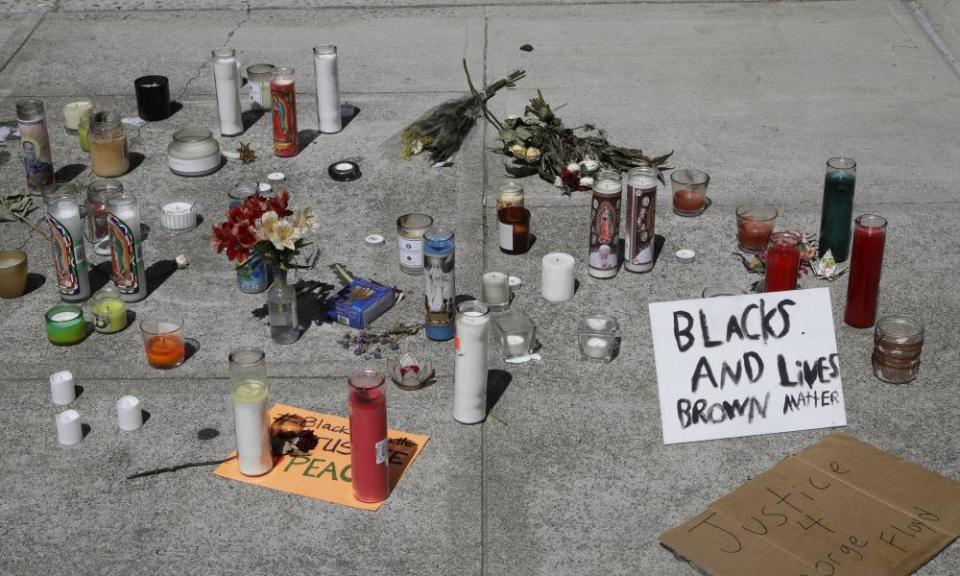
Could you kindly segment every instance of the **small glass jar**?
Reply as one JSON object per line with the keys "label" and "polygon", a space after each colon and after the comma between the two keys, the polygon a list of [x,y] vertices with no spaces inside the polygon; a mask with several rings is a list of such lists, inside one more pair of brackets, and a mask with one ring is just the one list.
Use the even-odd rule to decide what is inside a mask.
{"label": "small glass jar", "polygon": [[885,382],[897,384],[905,384],[913,381],[918,374],[924,338],[924,328],[921,322],[913,318],[900,315],[888,315],[880,318],[876,324],[874,339],[875,346],[872,358],[874,374],[879,379]]}
{"label": "small glass jar", "polygon": [[257,194],[259,190],[259,185],[255,182],[238,182],[228,194],[228,208],[232,208],[241,205],[247,197]]}
{"label": "small glass jar", "polygon": [[188,177],[208,175],[216,171],[221,165],[222,160],[219,143],[214,139],[211,131],[205,128],[185,128],[175,132],[167,149],[169,170],[175,174]]}
{"label": "small glass jar", "polygon": [[609,363],[617,354],[619,349],[620,333],[619,324],[616,318],[602,315],[588,315],[581,320],[578,331],[581,360]]}
{"label": "small glass jar", "polygon": [[111,334],[119,332],[126,328],[128,320],[126,307],[119,290],[113,283],[109,283],[92,297],[90,309],[94,320],[94,327],[98,333]]}
{"label": "small glass jar", "polygon": [[107,203],[109,199],[123,194],[124,190],[122,183],[115,180],[97,180],[88,185],[86,201],[86,216],[84,228],[84,234],[87,242],[93,244],[95,253],[99,255],[111,256],[111,249],[107,224]]}
{"label": "small glass jar", "polygon": [[498,211],[498,226],[500,250],[507,254],[517,255],[526,253],[529,249],[530,211],[525,208],[511,206]]}
{"label": "small glass jar", "polygon": [[741,205],[736,208],[737,226],[737,237],[739,250],[746,253],[760,253],[765,250],[770,237],[773,232],[778,213],[776,209],[763,206]]}
{"label": "small glass jar", "polygon": [[93,115],[89,137],[92,169],[96,175],[103,177],[116,177],[125,174],[129,169],[129,159],[126,136],[118,113],[110,111],[100,111]]}
{"label": "small glass jar", "polygon": [[513,181],[507,181],[498,186],[498,192],[496,202],[498,213],[501,209],[512,206],[524,208],[524,188],[520,183]]}
{"label": "small glass jar", "polygon": [[485,271],[482,276],[482,299],[484,304],[488,306],[491,310],[498,311],[506,309],[509,305],[511,300],[511,291],[508,274],[498,271]]}
{"label": "small glass jar", "polygon": [[509,311],[494,317],[494,323],[502,354],[505,359],[515,358],[530,355],[536,346],[536,328],[532,320],[524,312],[514,311]]}
{"label": "small glass jar", "polygon": [[433,224],[433,218],[429,215],[418,213],[411,213],[400,216],[397,221],[397,227],[399,242],[399,254],[401,271],[408,274],[419,275],[423,273],[423,235]]}
{"label": "small glass jar", "polygon": [[707,173],[696,169],[682,169],[671,172],[671,179],[673,194],[673,212],[679,216],[686,217],[694,217],[703,213],[707,206],[707,200],[706,193],[710,178]]}
{"label": "small glass jar", "polygon": [[52,307],[47,311],[45,317],[48,340],[55,345],[65,346],[76,344],[83,340],[87,334],[87,328],[82,309],[78,306],[69,304],[60,304]]}
{"label": "small glass jar", "polygon": [[193,229],[197,224],[197,205],[193,199],[189,196],[187,190],[177,190],[174,199],[161,205],[161,215],[160,217],[161,225],[166,229],[173,232],[183,232]]}
{"label": "small glass jar", "polygon": [[229,373],[232,386],[248,381],[253,380],[265,384],[267,381],[267,370],[265,357],[265,353],[262,349],[253,347],[241,347],[230,350],[229,357]]}
{"label": "small glass jar", "polygon": [[246,69],[248,81],[248,88],[250,96],[251,106],[254,110],[261,110],[268,111],[272,109],[272,100],[270,92],[270,83],[276,71],[275,65],[261,63],[251,65]]}

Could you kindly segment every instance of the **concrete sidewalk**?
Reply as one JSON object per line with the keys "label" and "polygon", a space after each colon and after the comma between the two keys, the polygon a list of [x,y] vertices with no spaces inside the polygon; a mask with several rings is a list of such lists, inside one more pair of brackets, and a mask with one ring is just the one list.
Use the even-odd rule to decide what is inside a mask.
{"label": "concrete sidewalk", "polygon": [[[267,574],[566,576],[602,574],[684,576],[696,573],[658,545],[658,535],[703,510],[707,504],[828,433],[815,431],[666,447],[662,444],[647,303],[697,296],[708,283],[747,285],[756,280],[733,259],[736,204],[751,201],[777,205],[783,227],[818,231],[824,160],[843,153],[859,161],[856,213],[876,212],[890,219],[880,312],[913,311],[927,324],[922,370],[912,386],[883,385],[871,373],[872,330],[854,330],[841,323],[847,284],[804,280],[804,287],[831,287],[850,434],[951,477],[960,479],[959,317],[957,168],[960,164],[960,80],[902,3],[892,0],[766,3],[678,2],[546,6],[539,2],[338,2],[293,9],[288,0],[188,2],[0,2],[0,120],[12,119],[17,98],[36,95],[46,102],[56,167],[89,162],[62,126],[62,105],[85,95],[101,108],[136,115],[133,79],[148,72],[167,75],[181,111],[132,135],[131,150],[143,160],[121,181],[138,195],[149,232],[144,255],[153,268],[150,297],[130,307],[142,318],[181,312],[200,348],[183,366],[166,373],[148,367],[136,327],[60,349],[46,342],[41,315],[57,301],[49,246],[21,225],[0,223],[0,249],[23,247],[45,284],[20,299],[0,302],[0,442],[8,448],[0,464],[0,574]],[[422,279],[400,273],[393,234],[398,214],[423,210],[456,230],[458,294],[479,295],[481,271],[499,267],[525,280],[514,305],[532,316],[544,347],[542,365],[507,366],[492,352],[490,365],[511,376],[485,424],[465,427],[452,421],[453,344],[410,338],[401,348],[432,357],[439,382],[419,392],[390,391],[390,427],[431,435],[430,442],[379,513],[370,513],[226,481],[199,467],[129,482],[124,476],[146,469],[225,456],[234,444],[228,399],[227,352],[240,344],[267,349],[273,400],[336,414],[346,414],[346,378],[362,361],[336,343],[347,328],[313,323],[294,346],[275,346],[257,312],[267,296],[240,294],[230,264],[209,248],[210,225],[220,219],[230,186],[277,170],[287,173],[296,206],[312,206],[320,217],[321,263],[346,262],[354,273],[398,286],[410,295],[373,327],[422,321]],[[585,274],[589,205],[586,195],[567,196],[536,178],[525,180],[536,243],[529,254],[509,257],[498,250],[493,197],[504,173],[492,131],[478,126],[450,169],[403,161],[389,140],[424,111],[464,90],[463,57],[476,77],[492,81],[519,67],[529,72],[518,88],[501,92],[491,104],[496,115],[518,114],[539,87],[569,125],[588,121],[608,129],[611,140],[658,153],[675,149],[673,164],[710,171],[712,207],[696,220],[673,216],[667,191],[661,189],[656,231],[666,237],[665,256],[682,247],[698,251],[692,266],[662,257],[653,273],[598,282]],[[168,172],[165,149],[174,130],[189,126],[218,127],[209,50],[225,44],[237,48],[242,62],[291,65],[297,70],[300,129],[315,129],[310,48],[328,42],[339,46],[343,99],[361,110],[341,134],[321,136],[292,160],[272,157],[269,117],[260,118],[240,138],[222,138],[225,149],[250,141],[260,158],[249,166],[233,161],[208,178],[183,179]],[[85,390],[75,405],[92,431],[79,446],[61,449],[55,441],[47,375],[71,369]],[[621,357],[604,366],[580,363],[574,327],[582,314],[598,309],[618,316],[624,331]],[[557,249],[577,255],[580,289],[572,302],[553,306],[540,298],[540,257]],[[161,229],[157,212],[180,189],[198,197],[205,223],[193,232],[176,236]],[[122,394],[139,395],[152,418],[136,433],[117,433],[113,403]],[[926,0],[921,4],[946,43],[958,38],[956,4]],[[24,182],[18,150],[0,146],[0,188],[8,194]],[[960,549],[954,544],[917,573],[923,576],[960,574]],[[327,165],[344,157],[361,163],[361,180],[335,184],[326,174]],[[325,266],[302,276],[333,288],[338,282]],[[223,432],[213,440],[198,440],[196,431],[210,426]],[[169,270],[178,253],[191,259],[187,270]],[[362,243],[371,232],[387,236],[383,247]]]}

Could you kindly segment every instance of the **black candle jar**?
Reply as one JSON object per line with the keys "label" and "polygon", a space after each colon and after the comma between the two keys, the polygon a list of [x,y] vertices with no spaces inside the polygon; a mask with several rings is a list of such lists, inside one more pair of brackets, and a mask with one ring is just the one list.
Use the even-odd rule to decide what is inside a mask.
{"label": "black candle jar", "polygon": [[156,75],[149,75],[135,79],[135,85],[136,97],[139,115],[143,120],[152,121],[164,120],[171,115],[169,88],[169,82],[167,77]]}

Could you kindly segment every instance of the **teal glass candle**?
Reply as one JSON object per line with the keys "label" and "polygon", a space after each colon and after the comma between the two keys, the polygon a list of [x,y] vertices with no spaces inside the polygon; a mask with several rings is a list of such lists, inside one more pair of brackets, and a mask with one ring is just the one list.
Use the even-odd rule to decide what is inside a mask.
{"label": "teal glass candle", "polygon": [[854,194],[856,179],[856,163],[852,158],[834,157],[827,161],[824,187],[819,245],[819,254],[821,258],[829,248],[837,262],[846,261],[849,254],[852,220]]}
{"label": "teal glass candle", "polygon": [[87,331],[86,323],[81,307],[74,305],[63,304],[54,306],[48,310],[45,316],[46,320],[46,330],[49,341],[56,345],[66,346],[78,343],[86,337]]}

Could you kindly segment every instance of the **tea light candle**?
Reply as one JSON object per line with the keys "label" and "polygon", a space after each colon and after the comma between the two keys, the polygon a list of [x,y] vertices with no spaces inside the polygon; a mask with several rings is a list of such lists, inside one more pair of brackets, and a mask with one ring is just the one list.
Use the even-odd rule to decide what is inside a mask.
{"label": "tea light candle", "polygon": [[161,206],[161,225],[168,230],[175,231],[180,231],[189,230],[197,226],[197,216],[194,210],[194,204],[188,200],[179,199]]}
{"label": "tea light candle", "polygon": [[57,430],[58,441],[61,445],[66,446],[74,445],[80,442],[83,436],[79,412],[73,409],[69,409],[56,415],[55,419]]}
{"label": "tea light candle", "polygon": [[545,255],[542,260],[542,281],[541,292],[543,297],[550,302],[565,302],[573,298],[575,291],[575,259],[571,254],[556,252]]}
{"label": "tea light candle", "polygon": [[505,337],[505,346],[504,355],[507,357],[516,357],[529,354],[530,348],[524,335],[510,334]]}
{"label": "tea light candle", "polygon": [[76,398],[73,374],[69,371],[62,371],[51,374],[49,378],[52,400],[55,405],[66,405],[72,402]]}
{"label": "tea light candle", "polygon": [[134,396],[128,395],[119,399],[116,404],[118,421],[118,426],[121,431],[133,431],[139,429],[143,424],[143,419],[140,399]]}
{"label": "tea light candle", "polygon": [[82,310],[79,306],[62,304],[50,308],[46,314],[46,330],[49,341],[56,345],[73,345],[83,340],[86,335],[86,326]]}
{"label": "tea light candle", "polygon": [[584,353],[587,357],[605,359],[608,354],[609,344],[608,340],[605,338],[595,336],[587,339],[585,343]]}
{"label": "tea light candle", "polygon": [[88,117],[93,113],[94,107],[91,101],[87,100],[67,103],[63,109],[64,119],[64,127],[71,132],[78,132],[81,119]]}

